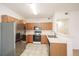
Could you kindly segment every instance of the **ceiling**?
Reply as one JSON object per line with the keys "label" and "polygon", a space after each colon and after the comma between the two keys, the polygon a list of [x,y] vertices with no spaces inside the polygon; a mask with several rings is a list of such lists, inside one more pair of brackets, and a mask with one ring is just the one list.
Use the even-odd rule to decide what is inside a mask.
{"label": "ceiling", "polygon": [[60,11],[78,11],[79,9],[79,4],[75,3],[68,3],[70,4],[66,3],[42,3],[36,4],[36,8],[37,8],[38,15],[35,15],[33,14],[31,9],[27,3],[4,3],[2,4],[9,8],[13,10],[15,12],[19,14],[25,18],[34,18],[41,17],[41,18],[53,16],[55,12]]}

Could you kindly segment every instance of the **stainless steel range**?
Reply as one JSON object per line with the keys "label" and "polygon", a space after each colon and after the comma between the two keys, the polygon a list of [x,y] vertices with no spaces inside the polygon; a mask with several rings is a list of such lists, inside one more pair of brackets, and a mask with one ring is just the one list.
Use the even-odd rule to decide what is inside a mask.
{"label": "stainless steel range", "polygon": [[33,41],[36,42],[40,42],[41,40],[41,28],[37,26],[34,27],[35,33],[33,36]]}

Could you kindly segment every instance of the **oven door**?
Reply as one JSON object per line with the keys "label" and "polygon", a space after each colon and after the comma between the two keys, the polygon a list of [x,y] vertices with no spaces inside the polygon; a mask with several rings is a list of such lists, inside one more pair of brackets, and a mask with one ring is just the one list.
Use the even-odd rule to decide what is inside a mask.
{"label": "oven door", "polygon": [[41,35],[33,35],[33,41],[38,42],[42,41],[41,40]]}

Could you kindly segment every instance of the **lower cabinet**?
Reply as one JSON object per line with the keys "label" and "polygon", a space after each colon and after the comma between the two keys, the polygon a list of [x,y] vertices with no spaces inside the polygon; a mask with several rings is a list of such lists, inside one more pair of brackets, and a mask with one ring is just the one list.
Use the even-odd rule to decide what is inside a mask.
{"label": "lower cabinet", "polygon": [[26,38],[27,43],[33,43],[33,35],[27,35],[27,40]]}
{"label": "lower cabinet", "polygon": [[46,35],[41,35],[41,44],[48,44],[48,40]]}
{"label": "lower cabinet", "polygon": [[[41,44],[48,44],[48,40],[46,35],[41,35]],[[27,35],[26,38],[26,42],[29,43],[33,43],[33,35]]]}
{"label": "lower cabinet", "polygon": [[67,44],[63,43],[50,43],[50,56],[67,56]]}

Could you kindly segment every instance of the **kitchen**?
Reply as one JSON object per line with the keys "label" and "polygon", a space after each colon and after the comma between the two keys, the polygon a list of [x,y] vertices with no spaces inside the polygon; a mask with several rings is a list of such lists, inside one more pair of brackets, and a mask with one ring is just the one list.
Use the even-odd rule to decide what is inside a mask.
{"label": "kitchen", "polygon": [[[77,12],[79,10],[78,6],[79,6],[79,4],[52,4],[52,3],[51,4],[47,3],[47,4],[36,4],[36,6],[38,6],[38,9],[37,9],[38,13],[36,13],[35,9],[32,8],[37,8],[35,7],[35,4],[23,4],[22,2],[21,4],[17,4],[16,2],[15,4],[9,4],[7,3],[7,4],[0,4],[0,6],[2,9],[0,9],[0,13],[3,13],[1,14],[1,21],[0,22],[3,23],[1,26],[4,26],[4,27],[0,27],[3,28],[7,26],[7,22],[9,24],[10,23],[11,24],[11,23],[15,25],[13,25],[14,30],[12,31],[13,36],[11,36],[9,35],[9,36],[7,36],[8,39],[4,39],[1,41],[5,43],[4,40],[6,40],[8,42],[8,44],[6,43],[6,46],[8,46],[8,47],[5,48],[5,45],[2,43],[2,45],[4,45],[4,48],[5,48],[4,51],[2,52],[3,53],[3,55],[10,55],[10,53],[9,54],[7,54],[8,52],[6,52],[6,49],[8,49],[8,47],[12,47],[7,45],[8,45],[12,44],[13,47],[11,48],[14,49],[14,53],[12,55],[16,55],[16,56],[73,56],[73,55],[79,55],[78,52],[75,53],[74,51],[79,51],[75,49],[78,49],[75,45],[79,43],[74,44],[76,41],[73,40],[73,41],[71,40],[72,38],[71,37],[74,36],[72,35],[74,33],[72,29],[74,29],[71,23],[71,22],[74,22],[74,21],[71,21],[72,19],[75,19],[77,15],[76,14],[78,14],[78,12]],[[2,33],[3,33],[3,31],[6,31],[6,30],[1,30],[1,35],[3,35]],[[20,14],[20,15],[23,15],[19,17],[16,13]],[[11,39],[11,38],[9,38],[9,36],[11,37],[15,37]],[[27,10],[24,9],[23,11],[23,8],[26,8]],[[5,37],[5,35],[3,36],[1,38]],[[14,43],[9,43],[9,42],[14,42]],[[72,26],[72,29],[69,28]],[[9,30],[7,30],[8,31],[11,29],[9,28]],[[61,7],[61,8],[58,8],[58,7]],[[12,11],[10,11],[10,8]],[[16,13],[14,13],[14,10]],[[32,12],[35,12],[32,14]],[[77,8],[75,6],[77,6]],[[13,7],[15,7],[14,9]],[[11,14],[9,14],[11,12]],[[16,15],[15,17],[14,15]],[[5,52],[7,53],[5,54]],[[30,5],[30,6],[27,6]],[[6,23],[6,26],[5,23]],[[9,31],[8,34],[9,34]],[[46,6],[48,6],[46,7]],[[29,7],[31,7],[29,8]],[[5,9],[6,8],[6,10]],[[4,10],[2,11],[2,10]],[[30,11],[30,10],[32,10]],[[39,11],[39,10],[41,10]],[[14,14],[12,15],[12,14]],[[73,24],[75,24],[73,23]],[[7,28],[8,29],[8,27]],[[72,32],[71,31],[72,30]],[[13,31],[15,31],[13,32]],[[71,34],[71,33],[73,33]],[[76,33],[75,34],[76,35]],[[76,39],[76,40],[78,40]],[[11,53],[13,53],[11,52]],[[61,6],[62,6],[62,7]],[[73,6],[74,6],[74,7]],[[6,11],[7,10],[7,11]],[[33,10],[33,11],[32,11]],[[4,11],[5,11],[5,12]],[[28,11],[29,11],[29,12]],[[76,12],[75,11],[76,11]],[[74,13],[75,12],[75,13]],[[33,15],[34,14],[34,15]],[[76,15],[76,16],[75,16]],[[24,17],[25,17],[25,18]],[[74,18],[73,18],[74,17]],[[77,17],[78,18],[78,17]],[[70,23],[69,23],[70,22]],[[5,26],[4,25],[5,25]],[[74,26],[75,26],[75,25]],[[69,27],[70,26],[70,27]],[[5,28],[6,29],[6,28]],[[11,34],[11,33],[10,33]],[[6,35],[7,35],[7,34]],[[71,35],[72,35],[72,36]],[[12,40],[13,39],[13,40]],[[9,40],[10,40],[10,41]],[[12,41],[11,41],[12,40]],[[13,41],[14,40],[14,41]],[[8,42],[9,41],[9,42]],[[73,42],[74,41],[74,42]],[[4,52],[5,51],[5,52]],[[3,53],[4,52],[4,53]],[[0,55],[1,55],[1,54]]]}

